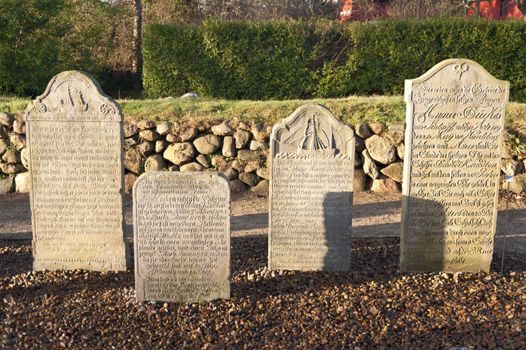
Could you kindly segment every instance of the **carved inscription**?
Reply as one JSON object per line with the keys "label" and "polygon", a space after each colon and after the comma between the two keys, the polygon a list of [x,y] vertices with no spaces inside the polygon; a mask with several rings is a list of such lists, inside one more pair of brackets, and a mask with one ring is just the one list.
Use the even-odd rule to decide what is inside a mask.
{"label": "carved inscription", "polygon": [[352,196],[354,163],[354,136],[352,130],[336,120],[330,111],[321,106],[312,105],[301,107],[288,118],[274,127],[271,140],[272,166],[270,209],[269,256],[269,269],[346,271],[350,266],[350,254],[349,247],[351,231]]}
{"label": "carved inscription", "polygon": [[[92,111],[70,105],[70,109],[64,106],[59,110],[55,108],[43,108],[36,114],[34,104],[28,107],[28,140],[30,153],[31,195],[31,203],[33,227],[34,270],[53,269],[126,270],[126,254],[122,224],[122,203],[121,122],[103,121],[106,117],[98,111]],[[80,72],[65,72],[54,78],[51,83],[76,82],[77,78],[91,83],[82,93],[86,96],[95,96],[100,99],[106,99],[100,93],[96,84]],[[54,94],[54,87],[50,82],[45,94],[37,99],[37,105],[42,106],[48,100],[58,100],[60,96]],[[102,121],[92,122],[97,118]]]}
{"label": "carved inscription", "polygon": [[496,221],[501,152],[501,141],[504,124],[504,112],[508,97],[509,86],[507,82],[495,79],[475,62],[467,60],[447,60],[436,66],[420,78],[406,82],[406,101],[408,105],[402,224],[401,267],[403,271],[488,271],[492,259]]}
{"label": "carved inscription", "polygon": [[229,228],[230,200],[229,187],[226,180],[215,174],[159,172],[143,174],[137,181],[134,187],[135,270],[137,299],[142,300],[151,300],[175,302],[196,302],[230,297],[229,270],[230,258],[230,232]]}

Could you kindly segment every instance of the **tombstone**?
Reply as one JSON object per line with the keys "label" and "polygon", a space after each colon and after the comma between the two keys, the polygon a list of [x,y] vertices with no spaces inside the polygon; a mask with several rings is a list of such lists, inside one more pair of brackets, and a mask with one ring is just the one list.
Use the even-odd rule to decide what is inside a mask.
{"label": "tombstone", "polygon": [[152,172],[141,175],[134,185],[133,192],[135,263],[135,274],[136,296],[138,300],[177,302],[190,303],[230,297],[230,190],[227,180],[217,174],[207,173]]}
{"label": "tombstone", "polygon": [[466,272],[489,271],[492,258],[496,225],[498,193],[500,177],[501,148],[505,109],[509,93],[509,83],[495,78],[476,62],[463,59],[452,59],[441,62],[419,78],[405,81],[405,100],[407,104],[407,122],[405,144],[401,237],[401,272],[462,271]]}
{"label": "tombstone", "polygon": [[269,205],[269,246],[268,259],[269,269],[344,271],[350,268],[350,244],[352,213],[352,201],[355,139],[352,129],[338,121],[328,109],[320,105],[306,105],[299,108],[290,116],[274,126],[271,136],[271,183]]}
{"label": "tombstone", "polygon": [[121,191],[123,186],[122,143],[122,114],[118,105],[102,92],[97,82],[85,73],[74,71],[68,71],[59,74],[50,81],[44,93],[29,104],[26,110],[27,130],[29,150],[31,186],[30,194],[32,219],[34,270],[81,269],[101,271],[106,270],[125,271],[127,258],[124,239],[122,201]]}

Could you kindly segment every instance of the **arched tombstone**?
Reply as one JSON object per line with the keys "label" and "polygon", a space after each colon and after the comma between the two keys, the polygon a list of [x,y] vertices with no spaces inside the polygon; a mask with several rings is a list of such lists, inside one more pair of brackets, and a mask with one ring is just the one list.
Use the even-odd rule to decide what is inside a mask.
{"label": "arched tombstone", "polygon": [[495,78],[476,62],[464,59],[450,59],[437,64],[421,77],[405,82],[405,100],[407,104],[402,212],[401,252],[400,263],[402,272],[437,271],[458,272],[489,271],[493,253],[496,226],[502,138],[504,128],[505,108],[509,94],[509,83]]}
{"label": "arched tombstone", "polygon": [[31,180],[30,196],[32,217],[34,270],[80,269],[125,271],[127,260],[123,229],[122,189],[123,185],[122,136],[122,113],[118,105],[102,92],[97,82],[87,74],[77,71],[65,71],[53,77],[43,94],[30,103],[26,110],[27,131],[29,151],[29,169]]}
{"label": "arched tombstone", "polygon": [[290,116],[274,126],[271,136],[271,172],[269,208],[269,242],[268,261],[269,269],[347,271],[350,267],[350,244],[352,216],[352,203],[355,138],[351,128],[338,121],[328,109],[320,105],[306,105],[299,108]]}
{"label": "arched tombstone", "polygon": [[230,190],[227,180],[221,176],[212,173],[194,172],[183,173],[175,172],[149,172],[140,176],[133,187],[135,275],[136,295],[138,300],[177,302],[197,302],[230,297]]}

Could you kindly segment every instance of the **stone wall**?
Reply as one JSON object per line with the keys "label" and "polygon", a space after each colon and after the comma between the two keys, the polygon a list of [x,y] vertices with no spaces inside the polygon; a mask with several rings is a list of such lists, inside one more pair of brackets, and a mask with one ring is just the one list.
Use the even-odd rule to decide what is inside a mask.
{"label": "stone wall", "polygon": [[[249,190],[259,194],[268,194],[269,174],[267,167],[269,152],[269,136],[273,126],[236,120],[228,121],[215,121],[155,122],[147,120],[137,122],[126,122],[124,126],[124,142],[125,190],[130,193],[133,184],[139,175],[144,172],[161,170],[182,171],[218,171],[223,173],[229,180],[233,193]],[[404,144],[404,125],[400,123],[385,124],[381,123],[363,123],[352,126],[356,134],[356,147],[354,192],[368,191],[387,192],[400,191],[403,170]],[[22,119],[7,113],[0,113],[0,192],[29,192],[26,155],[25,124]],[[513,192],[526,191],[526,160],[514,153],[511,142],[507,140],[502,165],[502,174],[515,175],[515,180],[510,187]]]}

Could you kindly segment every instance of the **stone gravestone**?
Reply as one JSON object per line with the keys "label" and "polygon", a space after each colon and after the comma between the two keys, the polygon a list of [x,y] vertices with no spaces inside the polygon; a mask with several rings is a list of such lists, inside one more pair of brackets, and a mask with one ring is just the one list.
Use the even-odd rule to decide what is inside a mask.
{"label": "stone gravestone", "polygon": [[346,271],[350,268],[350,244],[352,213],[352,201],[355,139],[352,129],[338,121],[328,109],[319,105],[306,105],[299,108],[290,116],[274,126],[271,137],[271,173],[269,239],[269,269]]}
{"label": "stone gravestone", "polygon": [[83,72],[68,71],[59,74],[50,81],[43,95],[39,96],[27,107],[26,114],[30,165],[31,189],[30,193],[32,218],[34,270],[77,269],[126,271],[126,253],[123,230],[122,191],[123,181],[122,148],[122,114],[118,105],[102,92],[97,82]]}
{"label": "stone gravestone", "polygon": [[141,175],[133,187],[134,217],[135,271],[136,295],[138,300],[145,300],[175,302],[197,302],[230,297],[230,190],[227,180],[217,174],[205,173],[152,172]]}
{"label": "stone gravestone", "polygon": [[496,226],[498,191],[500,178],[501,144],[504,125],[504,115],[509,93],[509,83],[492,77],[483,67],[473,61],[462,59],[452,59],[441,62],[419,78],[406,81],[405,98],[407,105],[407,121],[404,168],[401,238],[401,271],[429,271],[464,272],[489,271],[492,258]]}

